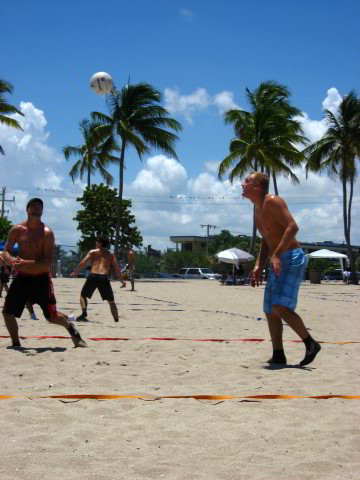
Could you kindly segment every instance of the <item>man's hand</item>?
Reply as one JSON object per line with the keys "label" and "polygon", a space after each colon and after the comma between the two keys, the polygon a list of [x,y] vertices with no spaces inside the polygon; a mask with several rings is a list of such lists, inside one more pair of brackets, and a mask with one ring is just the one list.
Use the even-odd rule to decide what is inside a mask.
{"label": "man's hand", "polygon": [[260,280],[260,275],[261,271],[259,266],[255,266],[255,267],[252,272],[251,285],[252,287],[259,286]]}
{"label": "man's hand", "polygon": [[34,260],[23,259],[17,256],[14,260],[13,258],[13,266],[15,266],[17,268],[23,266],[27,266],[33,264],[34,264]]}
{"label": "man's hand", "polygon": [[276,276],[279,276],[281,271],[281,266],[280,257],[274,254],[271,258],[270,260],[270,264],[272,268],[272,269]]}
{"label": "man's hand", "polygon": [[75,271],[71,273],[70,272],[69,277],[71,277],[72,278],[76,276],[77,274]]}

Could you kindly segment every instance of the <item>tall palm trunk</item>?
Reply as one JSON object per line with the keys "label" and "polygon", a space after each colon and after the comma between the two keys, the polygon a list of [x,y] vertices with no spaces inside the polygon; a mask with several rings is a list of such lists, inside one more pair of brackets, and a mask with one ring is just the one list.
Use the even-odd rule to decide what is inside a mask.
{"label": "tall palm trunk", "polygon": [[91,186],[90,179],[90,167],[88,167],[87,172],[87,186],[90,190],[90,184]]}
{"label": "tall palm trunk", "polygon": [[279,196],[278,195],[278,190],[277,185],[276,174],[273,170],[272,172],[272,174],[274,189],[275,195]]}
{"label": "tall palm trunk", "polygon": [[346,207],[347,194],[346,187],[346,181],[344,177],[343,182],[343,203],[344,225],[344,230],[345,238],[347,246],[347,251],[350,264],[351,276],[351,283],[357,285],[359,284],[356,272],[356,268],[355,261],[351,246],[351,237],[350,233],[351,229],[351,210],[353,195],[353,190],[354,178],[351,174],[350,183],[350,193],[348,209]]}
{"label": "tall palm trunk", "polygon": [[122,139],[121,153],[120,156],[119,179],[119,192],[117,210],[117,217],[115,237],[115,242],[114,253],[116,260],[118,257],[119,243],[120,223],[121,215],[121,211],[123,195],[123,189],[124,167],[125,144],[126,142]]}

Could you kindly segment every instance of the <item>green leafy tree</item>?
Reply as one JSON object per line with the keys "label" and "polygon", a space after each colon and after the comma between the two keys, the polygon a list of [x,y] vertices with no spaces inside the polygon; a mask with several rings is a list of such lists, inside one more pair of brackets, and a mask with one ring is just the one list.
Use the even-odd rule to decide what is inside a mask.
{"label": "green leafy tree", "polygon": [[13,225],[12,224],[6,217],[0,217],[0,241],[6,241],[8,236],[8,234]]}
{"label": "green leafy tree", "polygon": [[[13,85],[9,82],[0,78],[0,123],[10,127],[18,129],[23,130],[19,122],[15,119],[8,116],[8,115],[12,115],[16,113],[24,117],[24,114],[14,106],[10,105],[3,95],[7,93],[10,94],[13,92]],[[0,144],[0,153],[5,155],[5,151],[3,149]]]}
{"label": "green leafy tree", "polygon": [[190,267],[212,267],[213,262],[211,257],[200,253],[188,252],[167,252],[163,257],[163,268],[165,272],[172,273],[178,273],[181,268]]}
{"label": "green leafy tree", "polygon": [[[357,173],[357,162],[360,156],[360,101],[353,90],[348,95],[343,98],[335,114],[327,109],[323,110],[329,127],[321,139],[315,142],[305,149],[305,153],[308,159],[306,166],[306,172],[317,172],[326,171],[331,179],[340,179],[342,184],[343,194],[343,211],[344,233],[351,270],[351,282],[357,285],[358,281],[356,270],[354,257],[351,246],[351,214],[354,185]],[[348,193],[348,186],[350,190]]]}
{"label": "green leafy tree", "polygon": [[136,272],[139,274],[143,274],[157,272],[163,270],[161,269],[162,263],[161,258],[157,257],[148,256],[147,254],[141,252],[136,254]]}
{"label": "green leafy tree", "polygon": [[84,144],[80,146],[64,146],[63,151],[64,155],[67,160],[72,156],[79,157],[71,169],[69,174],[73,181],[79,176],[81,180],[85,172],[87,173],[87,186],[90,187],[90,177],[98,171],[108,186],[113,184],[113,177],[105,168],[111,163],[118,163],[119,159],[110,153],[120,150],[112,137],[104,141],[96,134],[95,130],[99,123],[91,122],[84,118],[79,124],[80,130],[84,140]]}
{"label": "green leafy tree", "polygon": [[[95,248],[96,236],[102,235],[114,241],[118,201],[117,194],[117,190],[101,184],[99,185],[91,185],[91,187],[85,189],[82,197],[77,199],[85,209],[79,210],[74,219],[79,223],[77,228],[81,233],[81,238],[78,244],[82,252],[86,252],[91,249]],[[121,235],[119,243],[121,247],[129,247],[134,246],[138,247],[142,245],[142,237],[137,227],[133,225],[135,222],[135,217],[130,212],[131,205],[131,200],[123,200],[121,205],[120,216],[120,223]]]}
{"label": "green leafy tree", "polygon": [[[212,236],[212,241],[209,246],[209,253],[213,255],[223,250],[231,248],[238,248],[244,251],[248,251],[250,247],[251,241],[251,237],[246,235],[239,235],[235,236],[231,234],[228,230],[223,230],[218,234]],[[259,249],[261,241],[260,237],[256,237],[256,246],[255,251],[256,253]]]}
{"label": "green leafy tree", "polygon": [[[238,109],[231,109],[224,113],[225,124],[230,124],[234,126],[235,137],[230,143],[230,153],[220,164],[218,170],[219,179],[230,170],[229,178],[232,183],[235,178],[244,176],[251,171],[263,171],[273,178],[275,194],[278,194],[276,175],[282,175],[288,178],[295,184],[299,183],[297,176],[292,172],[292,168],[299,166],[304,160],[304,154],[294,145],[299,144],[305,145],[308,140],[303,136],[300,121],[294,117],[301,117],[301,111],[291,105],[289,100],[290,94],[289,88],[274,81],[262,82],[253,92],[246,88],[246,95],[251,108],[247,111]],[[254,253],[255,245],[256,229],[255,206],[253,212],[253,234],[249,252]]]}
{"label": "green leafy tree", "polygon": [[123,189],[125,158],[125,152],[129,147],[133,147],[141,160],[144,155],[149,153],[151,148],[156,148],[177,159],[174,146],[178,136],[168,129],[178,132],[182,129],[181,124],[168,116],[168,111],[161,104],[161,93],[147,83],[128,84],[119,91],[114,87],[111,94],[107,95],[106,100],[110,115],[106,115],[99,112],[92,112],[92,119],[104,124],[96,129],[102,138],[115,138],[119,135],[121,142],[119,165],[119,191],[115,239],[115,255],[117,256],[120,235],[121,213],[123,198]]}
{"label": "green leafy tree", "polygon": [[359,255],[356,260],[355,262],[356,270],[359,271],[360,271],[360,255]]}

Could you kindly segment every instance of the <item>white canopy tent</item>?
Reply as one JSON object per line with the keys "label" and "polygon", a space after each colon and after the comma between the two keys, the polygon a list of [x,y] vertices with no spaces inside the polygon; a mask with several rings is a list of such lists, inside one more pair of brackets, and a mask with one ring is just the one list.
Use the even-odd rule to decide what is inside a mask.
{"label": "white canopy tent", "polygon": [[311,253],[306,255],[306,265],[307,267],[308,260],[311,258],[318,258],[335,259],[339,259],[340,264],[342,272],[344,272],[344,259],[348,259],[348,257],[344,254],[343,254],[333,251],[326,249],[320,249],[322,250],[315,251]]}
{"label": "white canopy tent", "polygon": [[232,264],[232,268],[233,280],[235,283],[235,266],[238,270],[240,264],[244,264],[255,259],[251,254],[240,249],[234,248],[229,248],[231,249],[224,250],[215,254],[215,258],[217,256],[219,264],[221,262]]}

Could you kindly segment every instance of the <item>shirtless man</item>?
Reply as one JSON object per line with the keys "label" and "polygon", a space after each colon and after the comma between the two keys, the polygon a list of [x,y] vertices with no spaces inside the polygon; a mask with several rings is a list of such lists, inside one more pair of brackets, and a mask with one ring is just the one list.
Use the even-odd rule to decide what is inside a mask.
{"label": "shirtless man", "polygon": [[134,280],[135,270],[135,258],[136,256],[132,249],[129,249],[128,252],[128,268],[127,266],[128,276],[131,283],[131,291],[133,291],[135,290],[134,286],[135,284]]}
{"label": "shirtless man", "polygon": [[[56,301],[52,281],[50,275],[50,269],[52,264],[55,238],[52,230],[41,221],[43,210],[43,201],[38,198],[32,198],[27,204],[26,208],[28,219],[12,228],[9,233],[3,256],[6,263],[15,268],[18,272],[11,284],[3,308],[3,316],[12,341],[12,346],[17,347],[21,346],[18,333],[18,325],[15,317],[20,318],[27,301],[39,304],[48,322],[64,326],[68,331],[76,348],[87,346],[74,326],[69,320],[68,316],[56,310]],[[20,249],[18,257],[12,258],[12,247],[17,242]]]}
{"label": "shirtless man", "polygon": [[124,274],[125,278],[129,279],[131,284],[131,291],[135,291],[134,285],[135,285],[134,279],[135,277],[135,262],[136,254],[130,249],[123,248],[122,247],[121,252],[124,256],[127,255],[127,260],[128,262],[122,270],[123,275]]}
{"label": "shirtless man", "polygon": [[10,270],[8,266],[7,266],[3,257],[3,253],[0,252],[0,297],[1,299],[2,295],[3,288],[7,294],[9,289],[8,286],[10,275]]}
{"label": "shirtless man", "polygon": [[82,314],[77,319],[77,321],[87,321],[87,298],[90,298],[97,287],[103,300],[107,300],[109,304],[111,312],[115,322],[119,322],[117,306],[115,302],[112,288],[108,277],[110,265],[114,268],[117,275],[122,282],[122,275],[114,255],[107,250],[110,244],[108,239],[103,237],[98,237],[96,243],[96,249],[90,251],[79,264],[73,273],[68,276],[75,277],[82,268],[83,268],[89,260],[92,266],[91,271],[82,289],[80,296],[80,303],[82,310]]}
{"label": "shirtless man", "polygon": [[311,337],[302,320],[295,312],[299,287],[304,277],[305,264],[304,259],[304,254],[296,238],[298,227],[290,212],[284,200],[277,195],[267,194],[268,188],[268,178],[265,174],[256,172],[249,175],[245,180],[243,185],[243,197],[247,198],[256,206],[256,225],[263,238],[258,256],[252,274],[252,287],[259,286],[260,275],[268,258],[270,258],[269,272],[264,295],[264,311],[267,318],[273,349],[273,355],[268,362],[272,364],[286,364],[287,360],[284,353],[282,336],[283,332],[282,319],[290,326],[304,342],[306,349],[305,356],[299,365],[304,366],[312,362],[321,348],[320,344]]}

